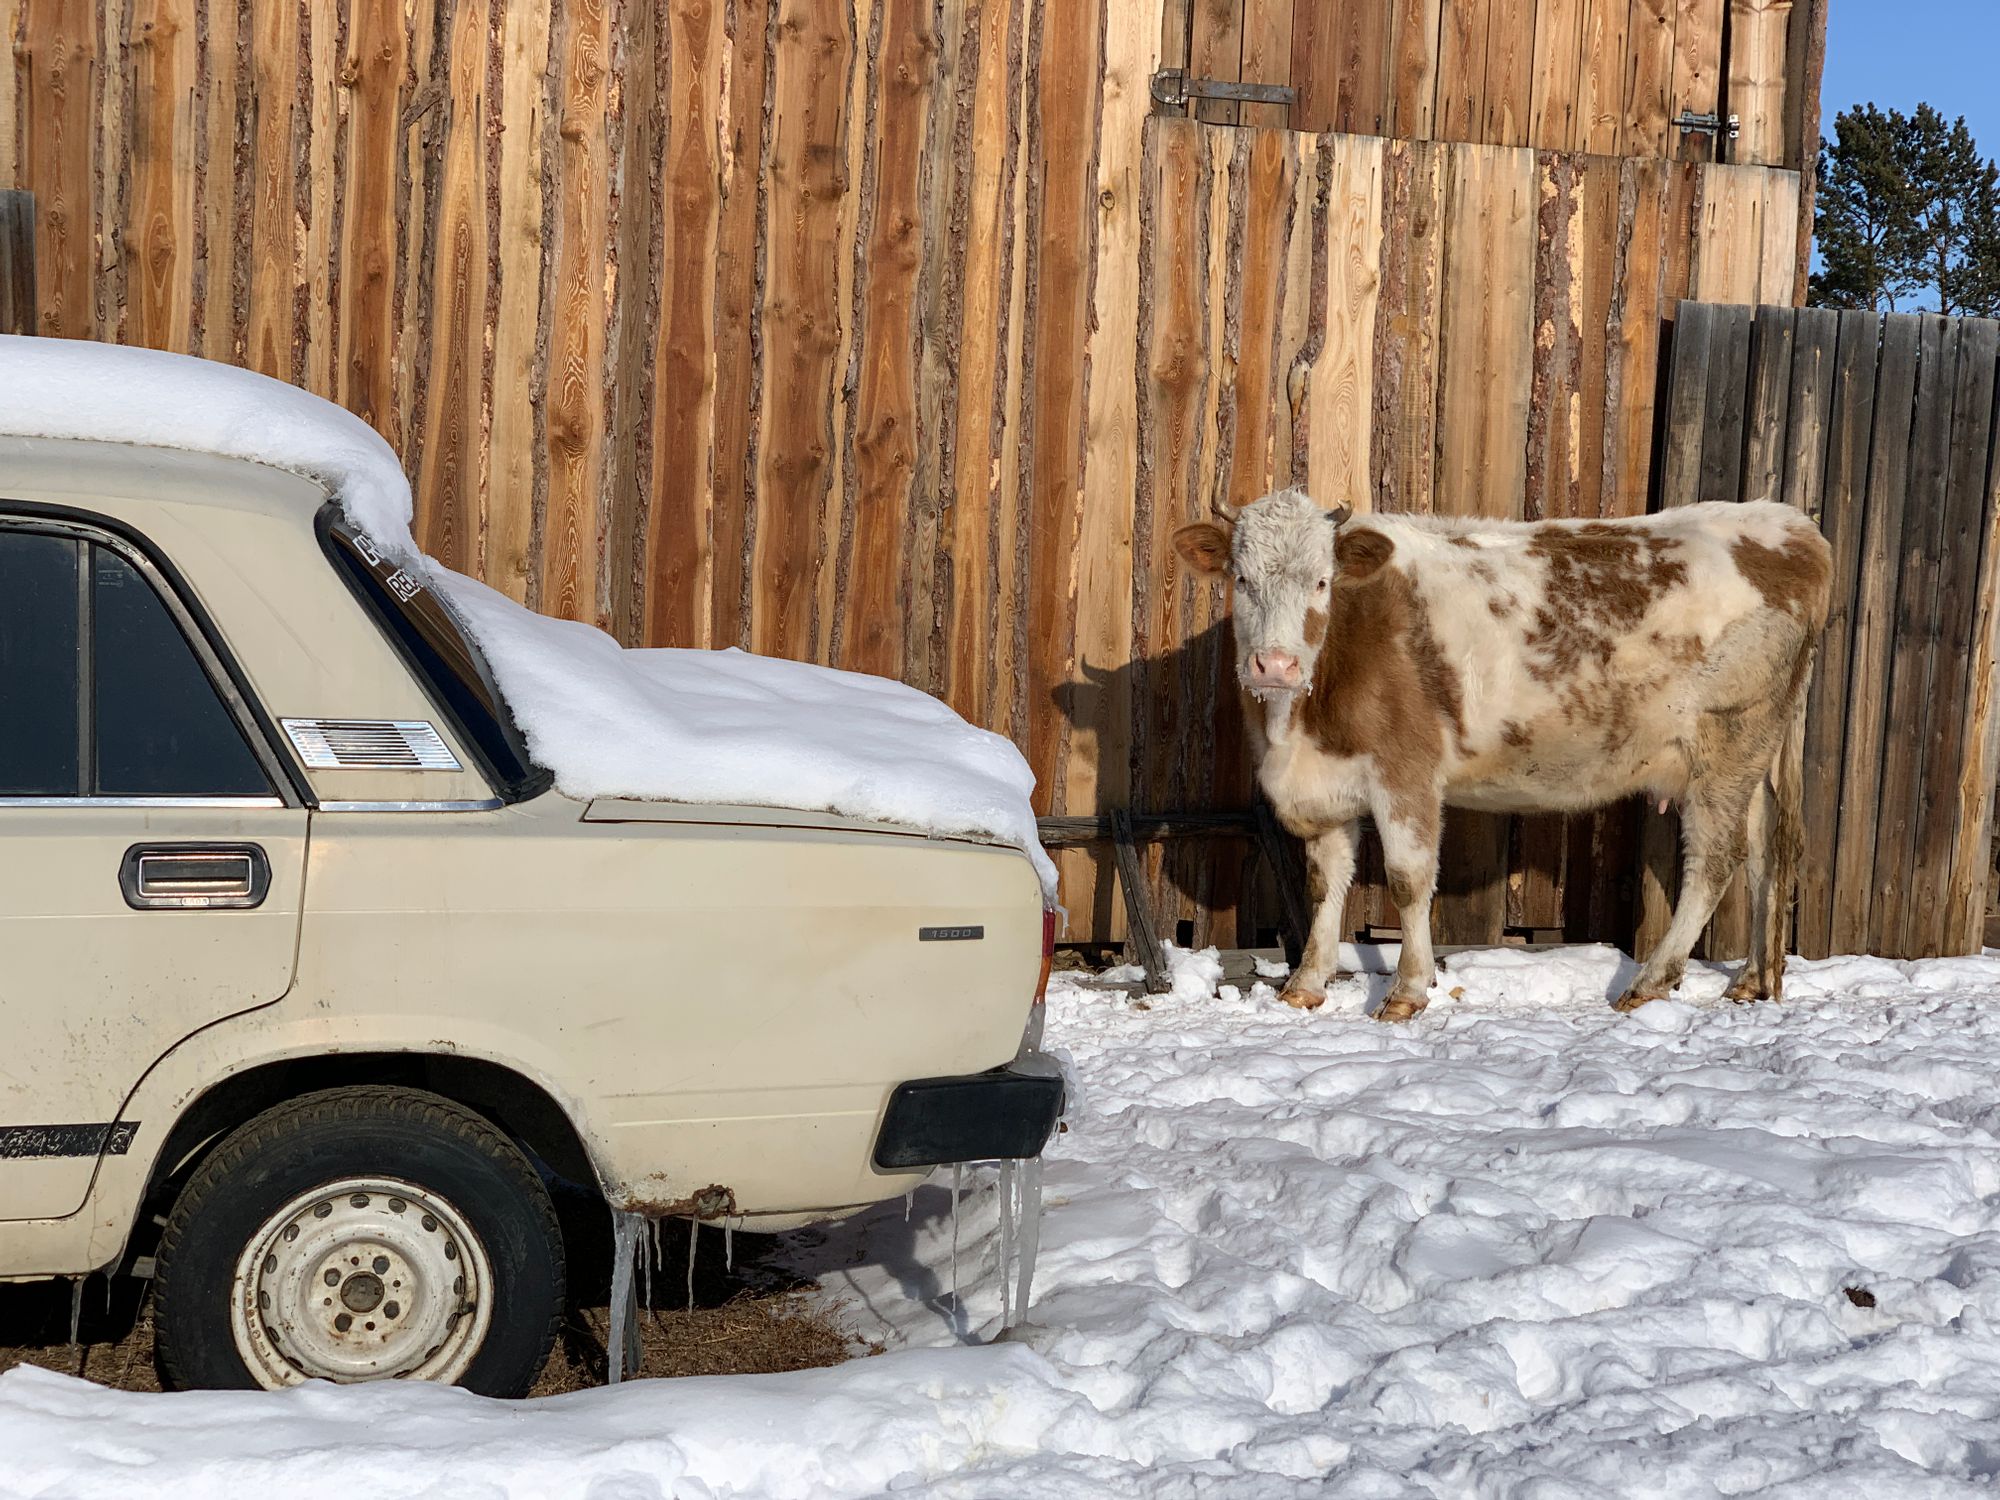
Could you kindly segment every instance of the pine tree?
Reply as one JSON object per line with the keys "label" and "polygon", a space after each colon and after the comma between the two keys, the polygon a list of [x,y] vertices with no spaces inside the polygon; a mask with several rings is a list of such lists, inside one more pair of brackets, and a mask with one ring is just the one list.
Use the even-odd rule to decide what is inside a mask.
{"label": "pine tree", "polygon": [[1963,117],[1950,124],[1928,103],[1909,115],[1868,104],[1844,111],[1835,119],[1836,139],[1822,142],[1814,229],[1823,268],[1811,278],[1808,299],[1821,306],[1919,309],[1990,316],[2000,312],[2000,170],[1981,156]]}

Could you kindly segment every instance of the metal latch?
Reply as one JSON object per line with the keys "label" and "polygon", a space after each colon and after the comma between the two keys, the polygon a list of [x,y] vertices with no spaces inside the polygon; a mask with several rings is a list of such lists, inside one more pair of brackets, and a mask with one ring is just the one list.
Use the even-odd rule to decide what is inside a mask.
{"label": "metal latch", "polygon": [[1167,68],[1157,71],[1151,82],[1151,94],[1158,104],[1173,107],[1185,106],[1192,100],[1201,99],[1290,106],[1296,102],[1296,90],[1288,85],[1261,84],[1190,77],[1185,69]]}
{"label": "metal latch", "polygon": [[1685,110],[1672,121],[1684,134],[1704,133],[1716,138],[1726,130],[1728,138],[1733,141],[1740,136],[1740,117],[1734,113],[1730,114],[1725,121],[1719,114],[1712,112],[1699,114]]}

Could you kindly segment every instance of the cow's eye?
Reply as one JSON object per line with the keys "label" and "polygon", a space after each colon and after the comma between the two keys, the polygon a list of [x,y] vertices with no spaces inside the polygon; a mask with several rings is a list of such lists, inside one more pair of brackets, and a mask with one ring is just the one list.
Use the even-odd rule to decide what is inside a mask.
{"label": "cow's eye", "polygon": [[1325,593],[1330,586],[1330,577],[1323,576],[1316,583],[1316,592]]}
{"label": "cow's eye", "polygon": [[1248,576],[1238,573],[1235,578],[1236,586],[1248,588],[1249,584]]}

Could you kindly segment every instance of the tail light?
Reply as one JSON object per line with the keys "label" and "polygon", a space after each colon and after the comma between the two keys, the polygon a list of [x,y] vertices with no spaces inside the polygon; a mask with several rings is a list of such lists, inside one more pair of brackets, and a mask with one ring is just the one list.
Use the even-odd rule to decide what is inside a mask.
{"label": "tail light", "polygon": [[1057,925],[1057,911],[1052,907],[1044,907],[1042,923],[1042,942],[1040,971],[1034,997],[1034,1004],[1041,1005],[1045,1002],[1046,992],[1052,971]]}

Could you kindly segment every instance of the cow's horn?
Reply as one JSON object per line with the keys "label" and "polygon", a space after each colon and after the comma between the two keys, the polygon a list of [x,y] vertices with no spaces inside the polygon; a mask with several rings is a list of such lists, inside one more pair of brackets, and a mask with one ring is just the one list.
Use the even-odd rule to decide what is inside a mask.
{"label": "cow's horn", "polygon": [[1212,502],[1212,509],[1217,518],[1227,524],[1234,525],[1239,517],[1238,508],[1226,500],[1219,499]]}
{"label": "cow's horn", "polygon": [[1337,528],[1345,524],[1351,518],[1352,512],[1350,508],[1343,504],[1337,504],[1326,513],[1332,524]]}

